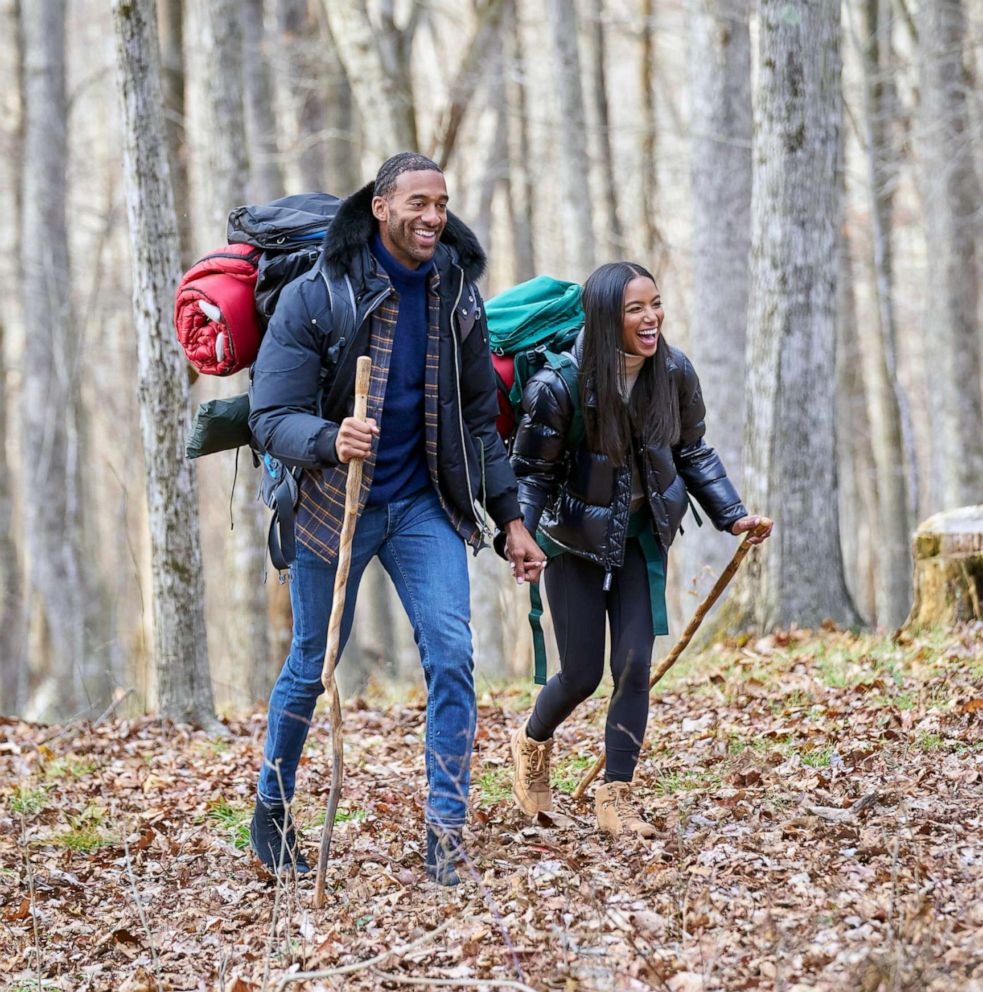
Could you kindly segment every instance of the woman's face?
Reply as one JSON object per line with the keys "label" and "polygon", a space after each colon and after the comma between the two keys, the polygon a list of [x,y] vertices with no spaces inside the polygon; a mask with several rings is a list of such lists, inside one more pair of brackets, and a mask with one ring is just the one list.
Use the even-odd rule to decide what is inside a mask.
{"label": "woman's face", "polygon": [[654,282],[649,277],[639,276],[627,283],[624,296],[622,346],[625,353],[646,357],[650,357],[655,354],[664,317],[660,293]]}

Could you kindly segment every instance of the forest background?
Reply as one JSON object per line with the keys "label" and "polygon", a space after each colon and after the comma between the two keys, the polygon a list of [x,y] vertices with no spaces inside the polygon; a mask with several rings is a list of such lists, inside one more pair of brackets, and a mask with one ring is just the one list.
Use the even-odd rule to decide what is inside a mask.
{"label": "forest background", "polygon": [[[580,281],[602,261],[625,256],[652,267],[663,291],[668,339],[688,352],[701,376],[708,407],[708,434],[753,511],[776,517],[777,532],[734,592],[730,625],[899,625],[911,604],[910,532],[929,513],[981,501],[983,470],[979,301],[983,103],[974,84],[983,63],[983,4],[969,0],[849,0],[845,4],[726,0],[480,0],[472,1],[160,0],[157,10],[166,135],[180,256],[168,279],[224,240],[226,214],[235,205],[318,188],[344,195],[371,178],[383,157],[415,147],[445,164],[454,211],[477,230],[490,258],[485,297],[539,272]],[[286,652],[290,625],[287,590],[265,561],[266,510],[255,499],[257,476],[246,453],[216,455],[180,470],[199,507],[187,532],[192,563],[200,540],[206,607],[170,616],[192,634],[191,676],[162,703],[153,623],[156,598],[138,389],[186,388],[162,367],[142,378],[131,297],[133,184],[122,181],[127,133],[121,109],[118,25],[128,11],[152,5],[94,0],[0,0],[0,282],[6,288],[0,319],[0,711],[37,721],[165,709],[173,714],[247,710],[265,698]],[[413,636],[387,579],[373,566],[361,588],[354,635],[341,670],[346,689],[420,679]],[[513,587],[503,562],[487,551],[472,562],[476,665],[484,681],[529,673],[525,591]],[[670,562],[672,627],[677,633],[732,551],[736,540],[688,520]],[[207,397],[244,391],[244,374],[229,380],[189,380],[185,414]]]}

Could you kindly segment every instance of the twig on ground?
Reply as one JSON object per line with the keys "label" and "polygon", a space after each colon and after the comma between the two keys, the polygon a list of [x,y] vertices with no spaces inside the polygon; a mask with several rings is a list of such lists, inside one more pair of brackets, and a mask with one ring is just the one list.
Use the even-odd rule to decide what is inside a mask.
{"label": "twig on ground", "polygon": [[[292,803],[284,800],[284,819],[281,831],[281,840],[280,849],[274,869],[275,894],[270,931],[264,963],[262,982],[263,991],[268,987],[269,975],[279,915],[281,893],[286,887],[287,881],[281,867],[284,863],[284,855],[286,851],[288,827],[292,816]],[[279,758],[273,766],[276,773],[281,800],[285,794]],[[293,875],[296,880],[296,848],[290,852],[293,865]]]}
{"label": "twig on ground", "polygon": [[[367,960],[326,970],[307,972],[299,972],[281,977],[276,986],[274,992],[280,992],[291,983],[324,979],[373,968],[391,957],[404,957],[422,945],[432,940],[455,922],[455,918],[449,918],[436,928],[423,935],[404,947],[391,949]],[[515,987],[523,988],[525,986],[517,985]]]}
{"label": "twig on ground", "polygon": [[22,811],[20,815],[21,831],[21,838],[28,880],[29,896],[29,905],[32,921],[38,988],[42,988],[41,953],[40,940],[37,916],[37,906],[33,867],[30,860],[29,848],[27,842],[27,836],[25,815]]}
{"label": "twig on ground", "polygon": [[160,964],[150,927],[136,883],[125,828],[123,834],[124,851],[127,874],[140,922],[147,936],[154,976],[154,981],[157,992],[161,992],[160,969]]}
{"label": "twig on ground", "polygon": [[866,794],[847,808],[830,807],[815,805],[807,805],[806,808],[809,813],[831,823],[848,824],[855,823],[859,814],[867,810],[877,803],[879,795],[876,791]]}
{"label": "twig on ground", "polygon": [[507,988],[521,990],[521,992],[537,992],[539,991],[524,983],[512,980],[505,980],[466,978],[457,979],[451,978],[440,979],[436,978],[406,976],[373,968],[373,973],[381,979],[400,984],[433,987],[451,987],[471,989],[494,988]]}

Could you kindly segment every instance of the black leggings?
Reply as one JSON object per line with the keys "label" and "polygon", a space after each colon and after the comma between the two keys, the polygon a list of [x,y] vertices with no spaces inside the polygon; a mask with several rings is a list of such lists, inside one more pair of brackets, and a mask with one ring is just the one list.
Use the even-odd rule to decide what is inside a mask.
{"label": "black leggings", "polygon": [[648,718],[649,682],[653,636],[646,563],[637,539],[628,539],[623,568],[613,571],[610,592],[603,592],[604,569],[571,553],[552,558],[545,572],[545,584],[559,649],[561,670],[548,681],[539,694],[525,732],[534,740],[546,741],[577,705],[594,693],[603,677],[605,648],[605,615],[611,627],[611,666],[614,688],[608,710],[605,737],[607,781],[632,781]]}

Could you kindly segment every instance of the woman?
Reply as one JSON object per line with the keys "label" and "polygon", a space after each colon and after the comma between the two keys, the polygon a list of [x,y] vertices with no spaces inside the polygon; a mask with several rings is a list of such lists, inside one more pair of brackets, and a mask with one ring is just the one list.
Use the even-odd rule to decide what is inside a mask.
{"label": "woman", "polygon": [[[664,578],[667,554],[692,493],[717,527],[737,535],[758,528],[763,519],[748,514],[715,452],[703,442],[705,409],[696,373],[684,353],[670,346],[662,335],[664,312],[654,277],[637,263],[617,262],[600,266],[582,288],[585,324],[572,353],[578,372],[578,396],[572,396],[558,371],[546,366],[529,381],[523,395],[523,413],[511,454],[525,523],[550,558],[544,579],[558,643],[562,669],[542,688],[528,721],[513,734],[514,799],[529,816],[552,808],[548,777],[554,730],[599,686],[604,669],[605,619],[610,626],[613,691],[607,717],[605,782],[595,793],[598,827],[615,837],[627,829],[647,837],[656,834],[632,801],[631,785],[648,717],[650,663],[654,636],[667,633]],[[758,544],[770,534],[770,525],[748,539]]]}

